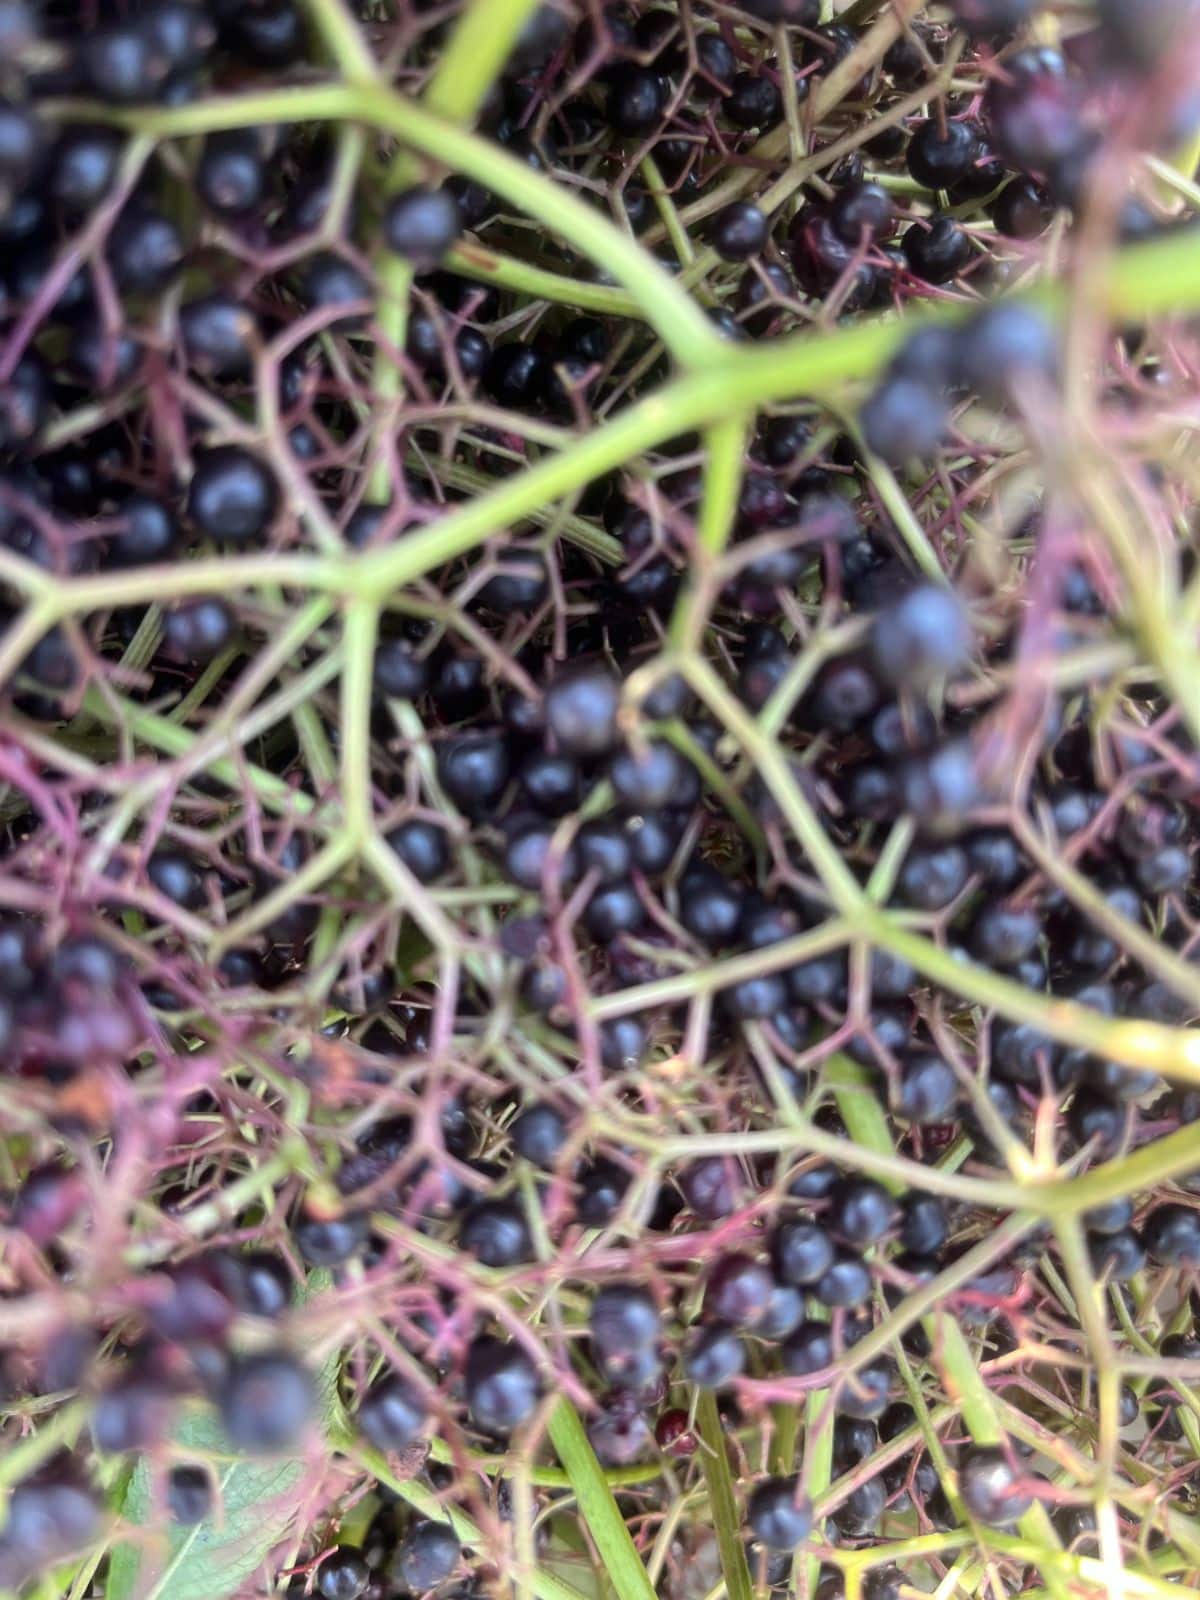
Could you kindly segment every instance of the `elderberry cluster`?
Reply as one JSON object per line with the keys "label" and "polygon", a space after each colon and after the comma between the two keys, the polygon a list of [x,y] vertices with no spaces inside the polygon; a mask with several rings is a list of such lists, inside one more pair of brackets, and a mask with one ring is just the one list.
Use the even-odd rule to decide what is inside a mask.
{"label": "elderberry cluster", "polygon": [[930,8],[779,0],[557,0],[530,8],[493,82],[473,82],[480,0],[0,0],[0,1485],[0,1591],[124,1600],[137,1594],[459,1600],[620,1592],[632,1559],[667,1600],[947,1593],[968,1566],[1005,1592],[1084,1586],[1119,1554],[1133,1589],[1192,1575],[1197,1333],[1200,945],[1195,284],[1195,0],[959,0]]}

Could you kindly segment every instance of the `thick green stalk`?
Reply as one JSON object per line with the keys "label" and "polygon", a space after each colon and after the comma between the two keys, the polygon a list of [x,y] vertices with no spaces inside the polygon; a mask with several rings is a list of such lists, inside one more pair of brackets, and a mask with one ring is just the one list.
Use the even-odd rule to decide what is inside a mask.
{"label": "thick green stalk", "polygon": [[548,1433],[570,1481],[577,1503],[594,1541],[606,1575],[622,1600],[654,1600],[654,1590],[578,1414],[569,1401],[563,1397],[549,1416]]}
{"label": "thick green stalk", "polygon": [[726,1431],[721,1421],[714,1394],[706,1389],[698,1397],[696,1414],[702,1445],[700,1460],[708,1493],[710,1513],[715,1530],[728,1600],[753,1600],[753,1591],[742,1538],[742,1520],[738,1510],[727,1450]]}

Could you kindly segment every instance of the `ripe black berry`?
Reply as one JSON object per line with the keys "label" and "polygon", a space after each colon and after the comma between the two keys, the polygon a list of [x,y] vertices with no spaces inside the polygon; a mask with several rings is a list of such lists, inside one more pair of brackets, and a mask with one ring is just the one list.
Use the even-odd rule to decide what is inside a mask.
{"label": "ripe black berry", "polygon": [[351,1547],[343,1546],[335,1549],[328,1554],[317,1569],[315,1590],[322,1600],[359,1600],[366,1590],[370,1579],[370,1569],[360,1553]]}
{"label": "ripe black berry", "polygon": [[388,845],[419,883],[432,883],[448,870],[451,861],[447,831],[437,823],[418,818],[413,818],[401,823],[386,835]]}
{"label": "ripe black berry", "polygon": [[520,1347],[490,1336],[483,1336],[473,1342],[468,1352],[464,1377],[468,1408],[473,1421],[487,1432],[507,1434],[526,1420],[536,1406],[540,1391],[538,1375],[531,1360]]}
{"label": "ripe black berry", "polygon": [[230,130],[209,134],[197,166],[195,180],[197,192],[210,208],[222,215],[234,217],[250,213],[262,204],[268,184],[266,163],[259,137],[254,130]]}
{"label": "ripe black berry", "polygon": [[931,284],[947,284],[960,273],[972,259],[973,251],[969,236],[954,218],[947,216],[936,216],[927,221],[914,222],[904,234],[902,246],[909,268],[915,276]]}
{"label": "ripe black berry", "polygon": [[767,242],[770,224],[767,217],[757,206],[745,201],[737,201],[724,208],[714,219],[711,234],[713,246],[719,256],[726,261],[744,261],[759,253]]}
{"label": "ripe black berry", "polygon": [[438,776],[449,797],[469,816],[479,815],[498,797],[507,784],[509,775],[509,756],[505,741],[499,734],[470,734],[446,740],[437,747]]}
{"label": "ripe black berry", "polygon": [[364,1435],[376,1448],[386,1452],[400,1452],[419,1437],[428,1413],[424,1401],[406,1381],[396,1374],[389,1374],[378,1380],[360,1402],[357,1413],[357,1424]]}
{"label": "ripe black berry", "polygon": [[1153,1211],[1146,1220],[1143,1231],[1146,1247],[1152,1257],[1161,1264],[1179,1267],[1195,1267],[1200,1265],[1200,1212],[1179,1204],[1165,1204]]}
{"label": "ripe black berry", "polygon": [[745,1349],[735,1330],[717,1324],[702,1326],[693,1336],[686,1349],[683,1362],[683,1371],[687,1379],[703,1389],[719,1389],[733,1382],[743,1372],[746,1356]]}
{"label": "ripe black berry", "polygon": [[514,1147],[523,1158],[544,1169],[553,1166],[567,1138],[568,1128],[566,1119],[555,1107],[541,1102],[530,1107],[519,1115],[512,1124],[511,1133]]}
{"label": "ripe black berry", "polygon": [[752,1328],[762,1318],[770,1302],[773,1285],[770,1273],[765,1266],[746,1255],[732,1254],[720,1259],[710,1271],[705,1286],[704,1313],[716,1321],[738,1328]]}
{"label": "ripe black berry", "polygon": [[732,83],[730,92],[721,103],[721,110],[726,118],[740,128],[766,131],[778,124],[783,114],[782,96],[776,84],[762,73],[744,70],[737,73]]}
{"label": "ripe black berry", "polygon": [[198,452],[187,498],[187,515],[200,532],[214,539],[240,544],[260,538],[266,533],[278,509],[279,489],[273,474],[258,456],[239,445],[222,445]]}
{"label": "ripe black berry", "polygon": [[428,270],[438,265],[454,243],[462,229],[462,215],[455,195],[446,189],[411,188],[393,197],[389,202],[383,218],[383,235],[388,248],[420,270]]}
{"label": "ripe black berry", "polygon": [[77,66],[86,90],[97,98],[114,105],[127,105],[155,98],[165,83],[170,63],[157,48],[149,30],[134,22],[97,29],[85,35],[78,46]]}
{"label": "ripe black berry", "polygon": [[973,1446],[965,1453],[959,1468],[959,1489],[964,1503],[972,1515],[987,1526],[1006,1527],[1017,1521],[1032,1505],[1032,1497],[1020,1486],[1018,1475],[1006,1454],[1000,1448]]}
{"label": "ripe black berry", "polygon": [[293,1225],[293,1235],[298,1249],[306,1261],[313,1265],[326,1267],[340,1264],[360,1249],[365,1242],[368,1230],[369,1218],[363,1213],[348,1213],[341,1216],[325,1217],[302,1214]]}
{"label": "ripe black berry", "polygon": [[832,1228],[848,1242],[861,1248],[876,1242],[895,1221],[896,1205],[886,1190],[872,1179],[855,1176],[839,1180],[829,1193],[829,1221]]}
{"label": "ripe black berry", "polygon": [[608,121],[614,130],[624,135],[641,136],[655,128],[661,120],[666,102],[666,95],[663,80],[656,70],[631,63],[621,63],[609,74],[606,107]]}
{"label": "ripe black berry", "polygon": [[492,1200],[479,1202],[464,1219],[459,1236],[460,1245],[488,1267],[507,1268],[532,1258],[532,1243],[523,1209],[517,1202],[506,1200]]}
{"label": "ripe black berry", "polygon": [[962,382],[974,390],[986,403],[999,406],[1008,402],[1022,383],[1050,381],[1057,370],[1057,339],[1049,322],[1038,311],[1014,301],[1003,301],[985,308],[962,329],[957,348],[957,370]]}
{"label": "ripe black berry", "polygon": [[458,1563],[461,1552],[460,1542],[448,1523],[429,1520],[417,1523],[409,1532],[400,1546],[389,1570],[390,1577],[411,1594],[423,1594],[440,1584],[451,1575]]}
{"label": "ripe black berry", "polygon": [[919,1124],[944,1121],[953,1114],[959,1095],[959,1084],[952,1067],[943,1057],[929,1051],[913,1051],[901,1060],[899,1081],[894,1103],[897,1113],[907,1121]]}
{"label": "ripe black berry", "polygon": [[813,1518],[811,1504],[803,1493],[799,1477],[768,1479],[754,1488],[747,1503],[747,1520],[754,1537],[770,1550],[791,1551],[806,1539],[812,1527]]}
{"label": "ripe black berry", "polygon": [[910,173],[917,182],[932,190],[950,189],[964,178],[980,153],[980,132],[975,125],[966,121],[947,121],[944,130],[936,117],[922,122],[913,133],[906,150],[906,159]]}
{"label": "ripe black berry", "polygon": [[807,1286],[817,1283],[833,1264],[835,1252],[829,1236],[818,1224],[798,1219],[782,1222],[773,1233],[771,1244],[771,1259],[777,1277],[786,1285]]}
{"label": "ripe black berry", "polygon": [[312,1414],[315,1390],[310,1376],[293,1355],[286,1351],[269,1349],[233,1359],[220,1384],[217,1397],[224,1428],[237,1449],[255,1453],[291,1452],[297,1447]]}
{"label": "ripe black berry", "polygon": [[205,902],[203,877],[195,862],[183,852],[162,848],[153,852],[146,863],[147,876],[156,889],[166,897],[182,907],[194,910]]}
{"label": "ripe black berry", "polygon": [[173,1521],[184,1526],[193,1526],[209,1517],[213,1503],[212,1478],[204,1467],[183,1465],[172,1468],[168,1480],[167,1492],[169,1513]]}
{"label": "ripe black berry", "polygon": [[872,1281],[870,1269],[862,1259],[851,1251],[838,1251],[832,1264],[818,1281],[813,1291],[817,1299],[830,1308],[853,1308],[863,1304],[871,1297]]}
{"label": "ripe black berry", "polygon": [[963,606],[953,591],[939,584],[921,583],[911,588],[878,616],[871,631],[870,648],[873,667],[882,681],[897,688],[907,687],[919,690],[959,670],[969,657],[973,641],[971,628]]}
{"label": "ripe black berry", "polygon": [[546,691],[545,704],[547,724],[559,746],[570,754],[588,758],[603,754],[615,745],[617,738],[617,714],[620,696],[619,683],[603,668],[591,668],[558,678]]}

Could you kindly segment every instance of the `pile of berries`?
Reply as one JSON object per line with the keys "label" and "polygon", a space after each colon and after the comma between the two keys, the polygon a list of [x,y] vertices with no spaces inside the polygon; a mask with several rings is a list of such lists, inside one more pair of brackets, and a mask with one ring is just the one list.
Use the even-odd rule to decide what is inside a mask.
{"label": "pile of berries", "polygon": [[[1194,1582],[1200,1122],[1200,641],[1196,536],[1198,8],[1193,0],[822,5],[818,0],[555,0],[536,6],[353,0],[0,0],[0,1483],[0,1590],[90,1597],[316,1595],[328,1600],[621,1593],[621,1554],[662,1595],[889,1600],[969,1583],[1066,1593],[1099,1581]],[[523,16],[492,82],[480,37]]]}

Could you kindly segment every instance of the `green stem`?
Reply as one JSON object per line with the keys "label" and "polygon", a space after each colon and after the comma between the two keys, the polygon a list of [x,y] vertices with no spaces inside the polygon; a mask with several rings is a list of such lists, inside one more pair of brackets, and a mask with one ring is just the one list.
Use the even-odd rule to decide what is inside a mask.
{"label": "green stem", "polygon": [[551,1413],[548,1424],[549,1436],[568,1476],[580,1511],[592,1536],[605,1574],[622,1600],[654,1600],[654,1592],[643,1564],[577,1412],[568,1400],[562,1398]]}
{"label": "green stem", "polygon": [[753,1591],[741,1533],[742,1522],[737,1507],[732,1476],[727,1451],[726,1432],[719,1415],[715,1395],[710,1391],[702,1391],[698,1397],[696,1415],[703,1447],[699,1457],[708,1493],[710,1511],[716,1535],[728,1600],[753,1600]]}

